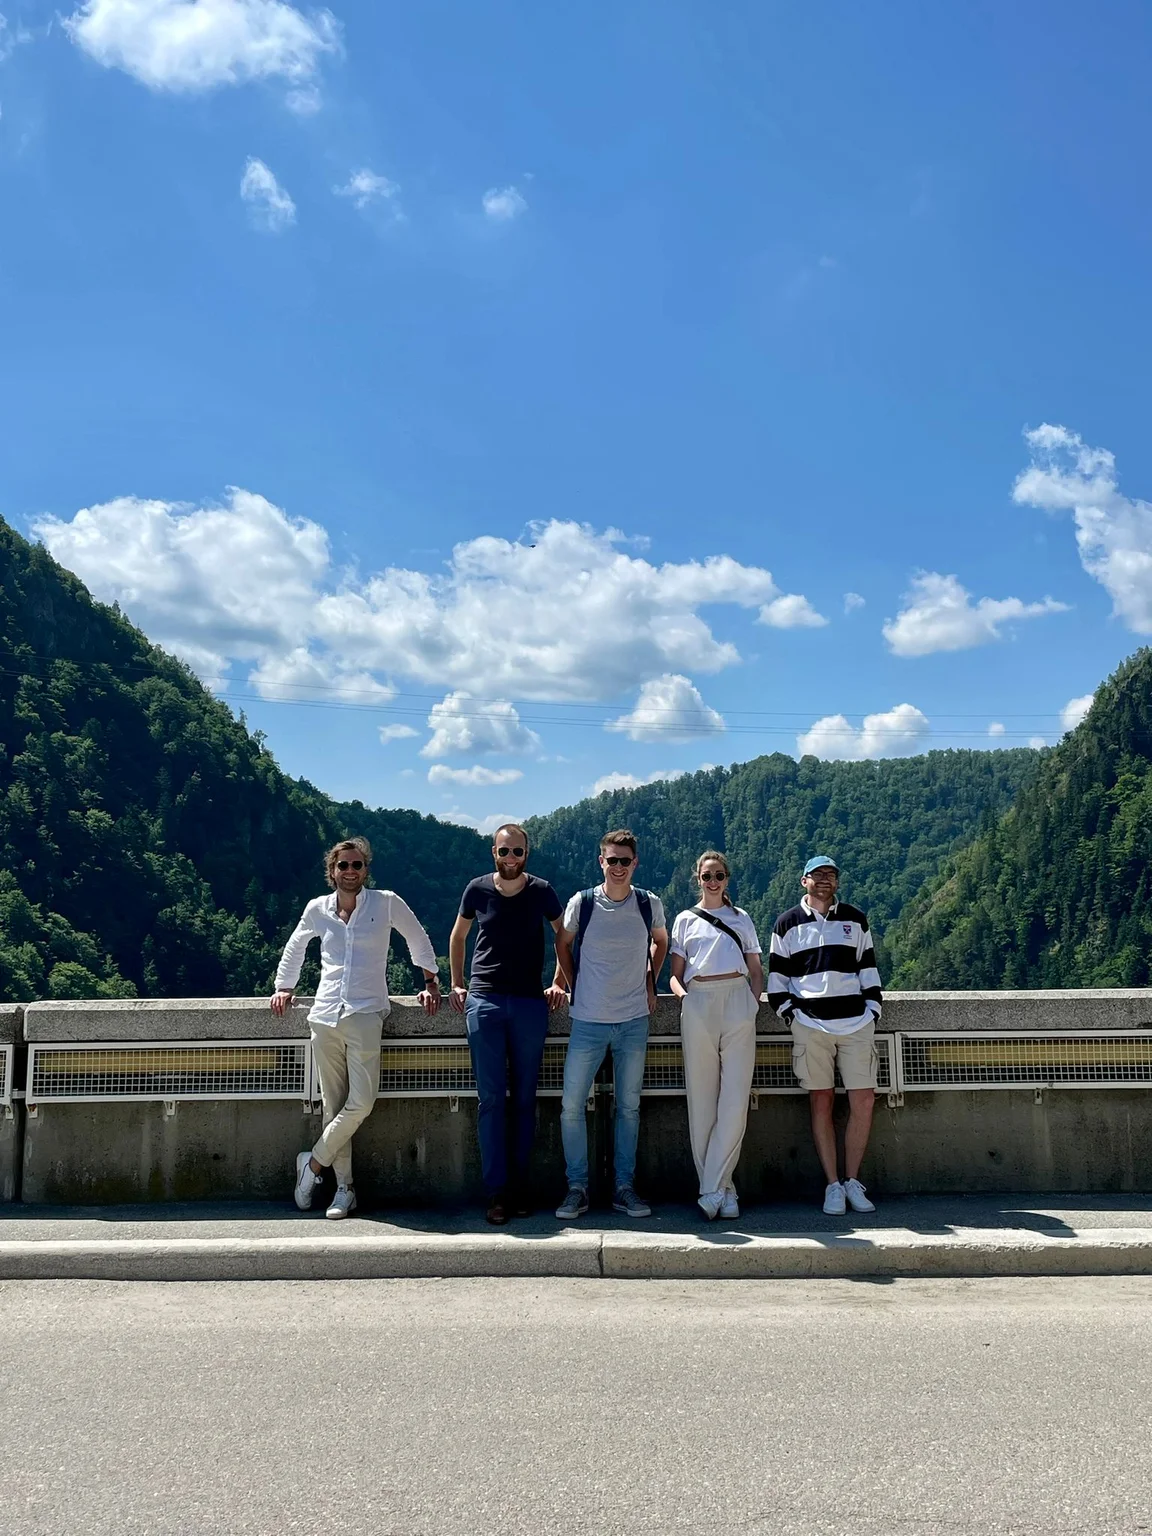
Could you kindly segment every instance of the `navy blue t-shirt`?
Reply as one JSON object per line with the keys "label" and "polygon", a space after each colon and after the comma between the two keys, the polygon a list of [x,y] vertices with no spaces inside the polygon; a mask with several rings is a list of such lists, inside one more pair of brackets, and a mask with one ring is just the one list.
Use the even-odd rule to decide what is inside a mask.
{"label": "navy blue t-shirt", "polygon": [[470,991],[538,998],[543,996],[542,976],[545,952],[544,922],[560,918],[563,908],[551,884],[529,874],[523,889],[514,896],[505,896],[496,890],[494,873],[470,881],[463,894],[459,911],[461,917],[476,920],[477,930],[470,972]]}

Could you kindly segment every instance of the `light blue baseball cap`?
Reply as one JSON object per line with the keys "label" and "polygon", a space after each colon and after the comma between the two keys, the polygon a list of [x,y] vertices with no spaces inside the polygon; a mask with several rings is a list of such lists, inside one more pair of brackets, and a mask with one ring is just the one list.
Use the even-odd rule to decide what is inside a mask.
{"label": "light blue baseball cap", "polygon": [[822,868],[829,868],[839,873],[839,867],[833,859],[825,855],[817,855],[808,860],[803,871],[805,877]]}

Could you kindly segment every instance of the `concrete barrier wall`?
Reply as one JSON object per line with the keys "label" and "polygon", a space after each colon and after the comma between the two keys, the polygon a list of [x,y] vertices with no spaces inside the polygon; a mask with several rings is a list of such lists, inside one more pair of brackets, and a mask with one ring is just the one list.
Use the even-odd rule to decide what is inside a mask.
{"label": "concrete barrier wall", "polygon": [[[243,1101],[159,1102],[43,1103],[25,1120],[19,1100],[0,1125],[0,1198],[69,1203],[234,1197],[286,1197],[295,1153],[315,1139],[321,1122],[300,1100]],[[1052,1089],[1039,1096],[1030,1088],[914,1093],[897,1105],[880,1096],[865,1178],[880,1192],[1146,1192],[1152,1188],[1152,1099],[1149,1088]],[[355,1142],[357,1186],[367,1199],[401,1204],[454,1203],[482,1198],[475,1128],[476,1100],[462,1096],[453,1108],[447,1098],[383,1099]],[[32,1044],[306,1038],[306,1004],[275,1020],[263,999],[49,1002],[0,1009],[0,1037]],[[886,1031],[947,1033],[1152,1031],[1152,989],[1098,991],[892,994],[885,1007]],[[763,1095],[751,1113],[737,1184],[747,1201],[814,1196],[823,1182],[809,1137],[806,1099],[800,1095]],[[638,1183],[654,1199],[690,1199],[695,1192],[683,1097],[652,1097],[642,1107]],[[536,1196],[545,1205],[557,1199],[564,1185],[558,1098],[538,1100]],[[429,1020],[411,999],[396,999],[385,1032],[392,1038],[463,1037],[464,1019],[446,1008]],[[588,1119],[593,1166],[603,1194],[610,1176],[612,1100],[602,1095]],[[679,1032],[679,1005],[670,997],[661,999],[651,1032],[673,1036]],[[780,1033],[779,1021],[762,1005],[759,1032]],[[567,1034],[568,1016],[560,1012],[550,1021],[553,1034]]]}

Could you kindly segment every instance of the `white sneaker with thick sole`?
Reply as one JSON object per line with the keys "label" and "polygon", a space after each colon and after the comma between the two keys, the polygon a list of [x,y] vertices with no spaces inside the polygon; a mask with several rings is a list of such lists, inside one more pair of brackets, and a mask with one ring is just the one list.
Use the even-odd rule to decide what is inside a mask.
{"label": "white sneaker with thick sole", "polygon": [[331,1204],[326,1211],[326,1218],[331,1219],[342,1219],[352,1214],[357,1209],[357,1202],[354,1190],[346,1186],[338,1186],[336,1193]]}
{"label": "white sneaker with thick sole", "polygon": [[709,1221],[715,1220],[721,1210],[724,1198],[722,1192],[710,1192],[701,1194],[698,1198],[697,1203]]}
{"label": "white sneaker with thick sole", "polygon": [[311,1207],[314,1191],[321,1178],[311,1168],[311,1151],[305,1151],[298,1154],[296,1161],[297,1178],[294,1193],[295,1203],[300,1210],[307,1210]]}
{"label": "white sneaker with thick sole", "polygon": [[845,1197],[853,1212],[864,1213],[874,1212],[876,1208],[874,1204],[867,1196],[865,1188],[859,1180],[854,1178],[846,1181],[843,1186]]}
{"label": "white sneaker with thick sole", "polygon": [[723,1219],[730,1220],[740,1218],[740,1208],[735,1190],[730,1187],[723,1191],[723,1198],[718,1215]]}
{"label": "white sneaker with thick sole", "polygon": [[823,1206],[824,1213],[831,1215],[843,1215],[846,1211],[846,1194],[844,1185],[839,1182],[835,1182],[827,1185]]}

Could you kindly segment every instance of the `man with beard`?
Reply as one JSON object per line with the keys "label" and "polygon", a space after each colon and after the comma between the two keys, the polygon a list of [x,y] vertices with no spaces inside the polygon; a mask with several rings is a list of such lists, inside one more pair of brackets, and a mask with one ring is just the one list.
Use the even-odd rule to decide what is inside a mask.
{"label": "man with beard", "polygon": [[332,893],[309,902],[285,947],[277,972],[271,1010],[280,1018],[292,1004],[308,944],[317,936],[321,943],[321,981],[308,1016],[323,1105],[324,1131],[313,1148],[297,1156],[295,1202],[301,1210],[310,1208],[315,1190],[328,1166],[334,1169],[338,1188],[326,1214],[329,1219],[347,1218],[357,1207],[352,1181],[351,1138],[374,1108],[379,1086],[382,1026],[390,1008],[387,983],[387,966],[392,929],[399,931],[408,944],[414,965],[422,968],[427,982],[418,1000],[430,1017],[441,1007],[436,958],[428,934],[403,899],[393,891],[369,888],[371,849],[366,838],[356,837],[338,842],[325,856],[325,874]]}
{"label": "man with beard", "polygon": [[[488,1198],[487,1220],[494,1225],[505,1225],[511,1214],[528,1215],[528,1166],[534,1137],[537,1086],[550,1012],[567,999],[563,988],[543,986],[544,922],[559,929],[563,908],[551,884],[526,872],[529,842],[522,826],[508,823],[497,830],[492,849],[495,872],[472,880],[465,889],[449,945],[452,1009],[466,1015],[467,1035],[478,1094],[478,1130],[483,1176]],[[463,984],[467,936],[474,922],[478,925],[468,988]]]}

